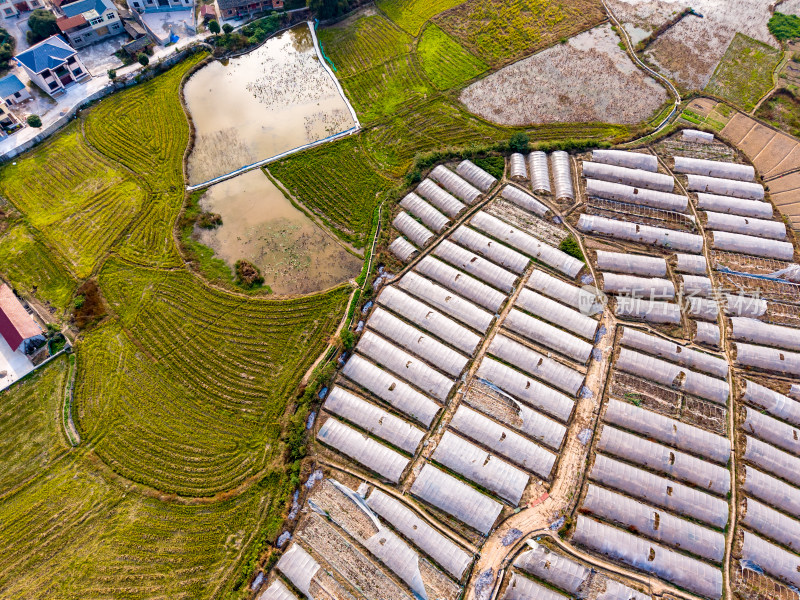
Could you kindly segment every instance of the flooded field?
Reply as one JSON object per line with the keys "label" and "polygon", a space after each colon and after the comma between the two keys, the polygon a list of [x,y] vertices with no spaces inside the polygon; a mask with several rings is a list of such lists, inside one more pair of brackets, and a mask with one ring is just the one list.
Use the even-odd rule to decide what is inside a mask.
{"label": "flooded field", "polygon": [[348,129],[355,125],[352,117],[332,78],[318,61],[308,25],[302,24],[272,39],[250,53],[223,63],[216,61],[202,68],[189,79],[184,88],[185,101],[196,131],[196,139],[188,161],[188,178],[190,184],[200,183],[277,154]]}
{"label": "flooded field", "polygon": [[248,260],[260,268],[266,284],[277,294],[303,294],[327,289],[357,276],[363,263],[344,249],[333,236],[324,231],[288,201],[279,189],[259,170],[254,170],[210,187],[199,203],[204,211],[221,214],[223,225],[215,230],[197,229],[195,235],[200,242],[213,249],[217,257],[225,261],[232,269],[238,259]]}

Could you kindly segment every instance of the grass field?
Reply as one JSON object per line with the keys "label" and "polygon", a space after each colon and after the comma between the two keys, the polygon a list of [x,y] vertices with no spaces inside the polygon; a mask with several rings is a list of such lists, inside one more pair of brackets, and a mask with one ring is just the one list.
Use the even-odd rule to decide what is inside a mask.
{"label": "grass field", "polygon": [[40,300],[48,303],[60,313],[65,312],[74,289],[78,285],[60,262],[44,244],[42,240],[37,239],[23,222],[14,225],[0,235],[0,263],[3,273],[13,284],[18,293],[34,295]]}
{"label": "grass field", "polygon": [[603,21],[606,17],[600,0],[574,0],[567,2],[560,0],[468,0],[455,8],[435,17],[434,22],[464,45],[467,49],[493,66],[499,66],[545,48]]}
{"label": "grass field", "polygon": [[424,25],[429,19],[442,12],[460,4],[463,0],[378,0],[377,5],[385,14],[403,29],[415,37],[418,36]]}
{"label": "grass field", "polygon": [[336,25],[318,30],[319,38],[327,54],[337,68],[337,77],[342,78],[347,77],[379,65],[394,57],[410,52],[412,39],[409,35],[381,15],[363,17],[351,22],[346,21],[344,25]]}
{"label": "grass field", "polygon": [[365,246],[371,227],[374,210],[383,193],[391,187],[392,183],[381,175],[371,166],[368,156],[361,147],[360,137],[352,137],[297,154],[269,166],[270,173],[281,182],[296,199],[317,215],[338,235],[359,248]]}
{"label": "grass field", "polygon": [[727,100],[746,111],[752,110],[760,99],[773,88],[773,73],[780,62],[782,55],[781,51],[759,41],[737,33],[720,62],[706,89],[710,93]]}
{"label": "grass field", "polygon": [[488,68],[485,63],[465,50],[453,39],[435,25],[432,24],[425,28],[417,47],[417,53],[424,72],[437,89],[444,90],[456,87],[476,77]]}
{"label": "grass field", "polygon": [[760,106],[756,114],[757,117],[769,123],[775,127],[796,136],[800,135],[800,100],[791,92],[786,90],[782,90],[775,93]]}

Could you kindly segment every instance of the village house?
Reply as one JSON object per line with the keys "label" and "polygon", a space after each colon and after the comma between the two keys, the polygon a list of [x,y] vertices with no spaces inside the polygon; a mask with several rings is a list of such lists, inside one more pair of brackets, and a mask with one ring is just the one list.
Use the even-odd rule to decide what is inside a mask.
{"label": "village house", "polygon": [[41,328],[26,310],[8,285],[0,283],[0,335],[13,352],[19,352],[26,354],[40,346],[44,338]]}
{"label": "village house", "polygon": [[195,0],[128,0],[128,4],[131,9],[139,13],[178,10],[193,10],[195,5]]}
{"label": "village house", "polygon": [[66,36],[72,48],[79,48],[124,32],[124,28],[114,3],[110,0],[79,0],[75,1],[63,0],[53,0],[53,5],[56,13],[59,17],[57,23],[59,30]]}
{"label": "village house", "polygon": [[0,15],[3,19],[17,17],[20,13],[32,11],[32,10],[45,8],[44,0],[0,0]]}
{"label": "village house", "polygon": [[283,9],[284,5],[284,0],[216,0],[220,10],[220,15],[222,19],[226,19],[246,17],[252,16],[253,14],[273,10]]}
{"label": "village house", "polygon": [[0,100],[7,106],[14,106],[31,98],[30,93],[22,81],[15,75],[11,74],[0,79]]}
{"label": "village house", "polygon": [[15,56],[16,61],[25,71],[33,82],[50,95],[55,96],[65,92],[67,87],[90,76],[74,48],[67,44],[60,35],[54,35]]}

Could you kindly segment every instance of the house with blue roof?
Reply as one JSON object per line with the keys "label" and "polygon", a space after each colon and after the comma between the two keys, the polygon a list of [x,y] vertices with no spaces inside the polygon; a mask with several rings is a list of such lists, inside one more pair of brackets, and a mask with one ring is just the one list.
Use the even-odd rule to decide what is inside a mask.
{"label": "house with blue roof", "polygon": [[63,94],[68,87],[91,76],[78,56],[76,50],[71,46],[59,35],[54,35],[16,55],[15,59],[18,65],[23,68],[33,83],[52,96]]}
{"label": "house with blue roof", "polygon": [[17,76],[13,74],[0,78],[0,100],[7,106],[11,107],[32,98],[26,86]]}
{"label": "house with blue roof", "polygon": [[73,48],[80,48],[101,40],[123,33],[124,27],[116,7],[112,0],[73,0],[73,1],[54,3],[55,12],[60,16],[57,20],[57,26]]}

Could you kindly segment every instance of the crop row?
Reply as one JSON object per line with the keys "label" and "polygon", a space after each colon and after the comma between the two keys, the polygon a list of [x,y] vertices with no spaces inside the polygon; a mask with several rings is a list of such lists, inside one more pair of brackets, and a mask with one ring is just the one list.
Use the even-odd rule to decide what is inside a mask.
{"label": "crop row", "polygon": [[322,29],[318,32],[320,40],[326,53],[335,64],[339,78],[346,77],[378,65],[393,57],[409,53],[412,39],[382,16],[376,15],[362,18],[337,26]]}
{"label": "crop row", "polygon": [[287,158],[270,166],[270,171],[300,203],[319,216],[341,237],[359,247],[363,247],[369,232],[373,213],[381,194],[391,186],[390,182],[375,171],[361,146],[359,137],[353,137],[313,149]]}
{"label": "crop row", "polygon": [[425,23],[434,16],[460,4],[464,0],[377,0],[378,7],[383,11],[398,25],[413,36],[418,36]]}
{"label": "crop row", "polygon": [[131,228],[119,251],[120,256],[138,264],[162,267],[175,267],[183,264],[175,245],[172,233],[174,225],[182,203],[182,196],[180,192],[166,192],[159,194],[153,194],[148,199],[144,210]]}
{"label": "crop row", "polygon": [[420,63],[426,75],[438,90],[446,90],[460,85],[476,77],[487,69],[487,65],[481,60],[468,52],[456,41],[435,25],[431,24],[425,29],[417,47],[417,52]]}

